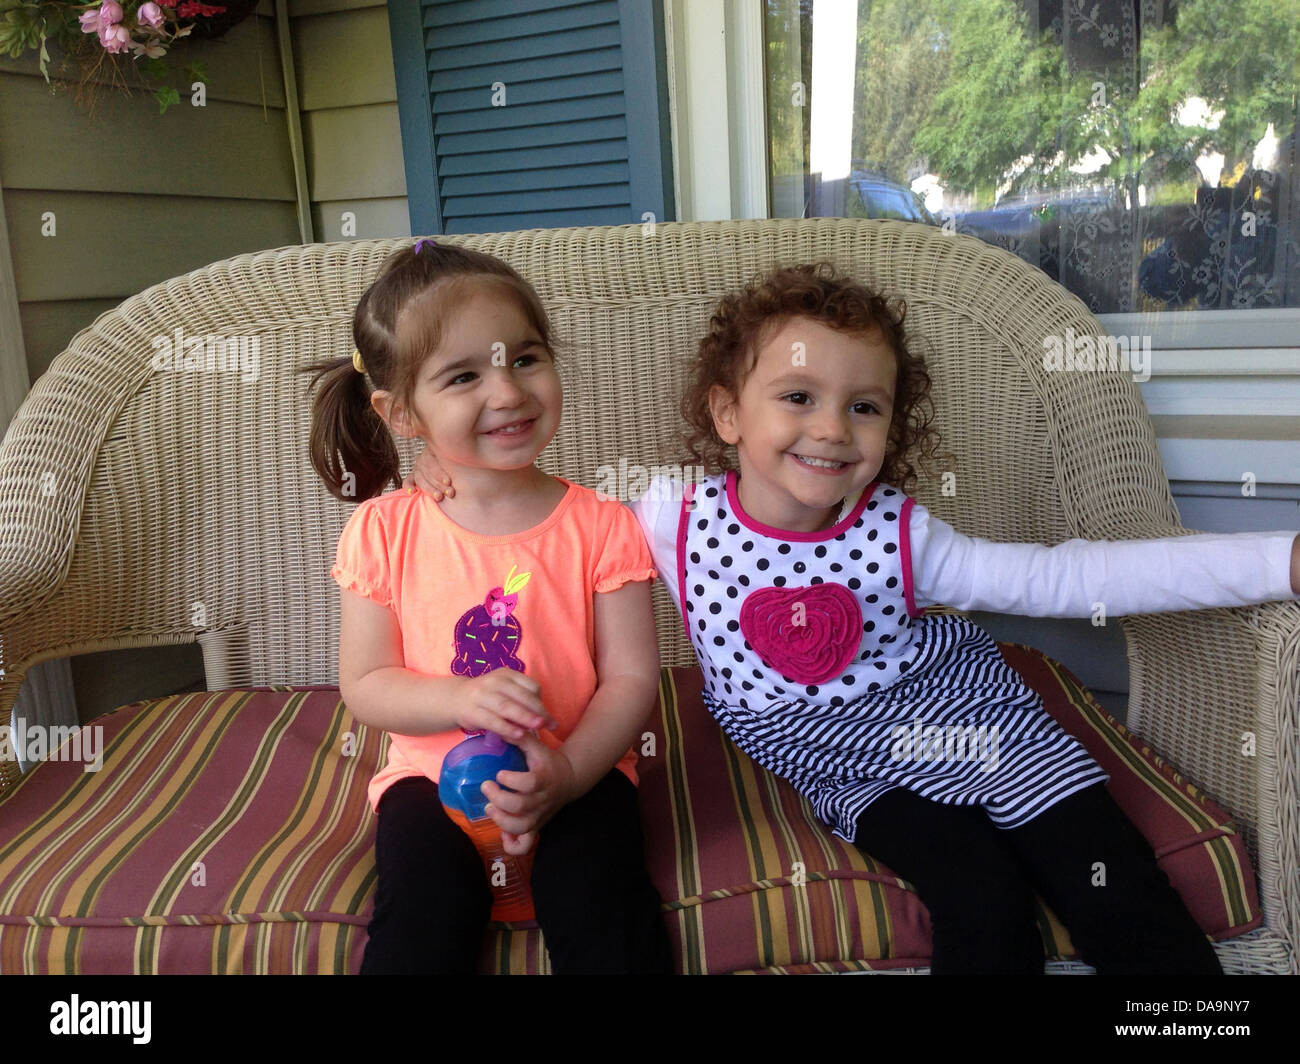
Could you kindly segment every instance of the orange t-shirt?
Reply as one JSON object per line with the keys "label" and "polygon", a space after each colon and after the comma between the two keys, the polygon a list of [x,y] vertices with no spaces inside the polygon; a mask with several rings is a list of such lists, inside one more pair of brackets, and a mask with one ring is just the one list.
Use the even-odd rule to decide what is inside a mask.
{"label": "orange t-shirt", "polygon": [[[625,506],[559,477],[568,490],[547,519],[530,529],[506,535],[479,535],[453,523],[427,493],[396,490],[360,503],[340,534],[332,576],[340,586],[393,609],[400,626],[405,668],[428,676],[476,676],[499,667],[512,667],[537,681],[543,705],[559,724],[555,731],[538,730],[541,741],[557,749],[575,727],[596,689],[594,594],[615,590],[628,581],[653,580],[657,574],[637,521]],[[384,790],[398,779],[421,774],[436,782],[444,755],[465,737],[460,730],[421,736],[391,735],[387,764],[372,778],[367,795],[374,810]],[[636,755],[630,747],[615,765],[636,785]]]}

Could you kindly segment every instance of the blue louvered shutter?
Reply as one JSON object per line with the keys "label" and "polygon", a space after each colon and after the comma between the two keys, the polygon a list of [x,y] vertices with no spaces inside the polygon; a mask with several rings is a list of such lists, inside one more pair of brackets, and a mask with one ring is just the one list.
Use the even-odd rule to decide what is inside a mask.
{"label": "blue louvered shutter", "polygon": [[452,234],[584,225],[675,220],[663,36],[662,0],[400,0],[388,4],[412,232]]}

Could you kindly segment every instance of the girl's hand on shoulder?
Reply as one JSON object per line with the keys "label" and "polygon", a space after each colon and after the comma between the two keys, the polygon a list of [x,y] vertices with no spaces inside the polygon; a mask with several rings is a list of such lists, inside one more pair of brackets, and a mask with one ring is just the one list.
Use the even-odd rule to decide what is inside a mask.
{"label": "girl's hand on shoulder", "polygon": [[542,727],[553,729],[558,725],[545,709],[540,698],[540,686],[537,681],[513,669],[500,667],[480,676],[466,680],[463,695],[455,719],[457,726],[467,731],[484,730],[493,732],[509,742],[518,744],[531,730]]}
{"label": "girl's hand on shoulder", "polygon": [[512,855],[526,854],[535,845],[537,833],[556,813],[576,797],[576,774],[566,755],[545,745],[533,735],[527,734],[516,744],[524,751],[528,764],[528,772],[500,771],[494,781],[485,781],[480,788],[489,801],[486,812],[502,831],[503,848]]}
{"label": "girl's hand on shoulder", "polygon": [[409,491],[414,487],[434,497],[434,501],[440,501],[444,497],[454,497],[455,491],[451,484],[451,479],[439,462],[436,455],[427,444],[418,457],[410,475],[402,481],[402,488]]}

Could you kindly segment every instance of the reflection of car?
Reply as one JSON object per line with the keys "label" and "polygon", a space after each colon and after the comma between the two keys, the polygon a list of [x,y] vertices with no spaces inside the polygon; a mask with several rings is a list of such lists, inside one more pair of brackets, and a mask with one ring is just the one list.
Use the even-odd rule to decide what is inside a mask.
{"label": "reflection of car", "polygon": [[1095,192],[1084,190],[1075,192],[1062,190],[1061,192],[1036,191],[1004,197],[993,207],[987,210],[955,212],[952,216],[960,231],[974,235],[989,242],[998,243],[1009,238],[1015,240],[1039,235],[1041,224],[1053,222],[1063,214],[1087,213],[1110,208],[1113,200],[1105,191]]}
{"label": "reflection of car", "polygon": [[920,198],[908,188],[890,180],[882,174],[854,170],[848,175],[846,196],[845,213],[850,217],[882,218],[936,224],[934,219]]}
{"label": "reflection of car", "polygon": [[1035,190],[1004,197],[988,210],[953,211],[943,219],[946,227],[951,221],[957,232],[970,235],[1022,257],[1081,298],[1095,314],[1126,309],[1130,279],[1122,238],[1128,212],[1120,199],[1107,189],[1069,188],[1049,191]]}

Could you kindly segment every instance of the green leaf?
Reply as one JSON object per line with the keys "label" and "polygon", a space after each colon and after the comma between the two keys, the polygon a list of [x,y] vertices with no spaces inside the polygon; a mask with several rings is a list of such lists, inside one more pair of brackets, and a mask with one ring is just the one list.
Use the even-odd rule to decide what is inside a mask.
{"label": "green leaf", "polygon": [[169,106],[179,103],[180,99],[179,92],[174,88],[169,86],[155,90],[154,97],[159,102],[160,108],[160,114],[164,113]]}
{"label": "green leaf", "polygon": [[12,10],[5,13],[4,19],[0,24],[0,50],[8,50],[10,55],[16,58],[27,48],[31,46],[28,39],[34,27],[27,15],[17,10]]}

